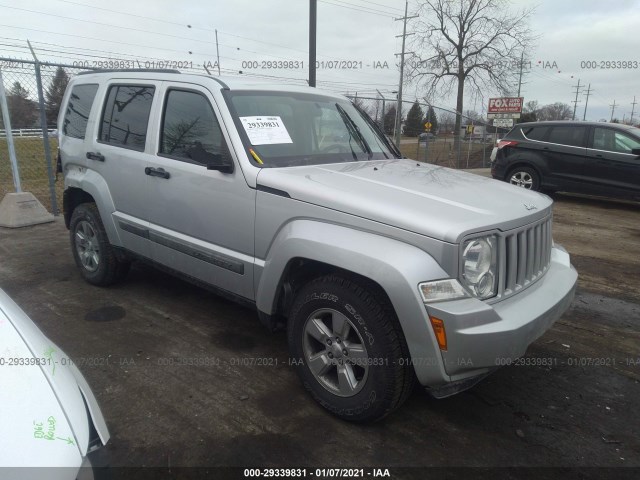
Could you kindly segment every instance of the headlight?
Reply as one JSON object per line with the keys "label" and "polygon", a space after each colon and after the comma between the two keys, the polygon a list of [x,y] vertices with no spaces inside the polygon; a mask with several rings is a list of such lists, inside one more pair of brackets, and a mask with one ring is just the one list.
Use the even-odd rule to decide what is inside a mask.
{"label": "headlight", "polygon": [[481,299],[486,299],[496,295],[497,277],[497,238],[493,236],[476,238],[466,241],[463,246],[463,268],[462,281],[473,294]]}

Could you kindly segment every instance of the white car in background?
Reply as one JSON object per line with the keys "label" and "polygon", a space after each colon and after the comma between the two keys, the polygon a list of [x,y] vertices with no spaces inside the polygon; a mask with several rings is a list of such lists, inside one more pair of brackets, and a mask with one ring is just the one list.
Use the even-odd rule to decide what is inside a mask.
{"label": "white car in background", "polygon": [[109,434],[105,421],[90,387],[78,369],[64,353],[46,337],[23,311],[5,292],[0,289],[0,414],[2,421],[3,440],[0,444],[0,475],[3,480],[24,479],[53,480],[93,477],[90,467],[98,456],[104,462],[103,447],[109,439]]}

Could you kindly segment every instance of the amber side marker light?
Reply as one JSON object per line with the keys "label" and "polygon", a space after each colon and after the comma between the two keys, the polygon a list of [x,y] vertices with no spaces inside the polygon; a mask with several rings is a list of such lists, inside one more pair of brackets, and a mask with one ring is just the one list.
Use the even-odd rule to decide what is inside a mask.
{"label": "amber side marker light", "polygon": [[435,317],[429,316],[431,323],[433,329],[440,349],[446,352],[447,348],[447,341],[445,328],[444,323],[441,319]]}

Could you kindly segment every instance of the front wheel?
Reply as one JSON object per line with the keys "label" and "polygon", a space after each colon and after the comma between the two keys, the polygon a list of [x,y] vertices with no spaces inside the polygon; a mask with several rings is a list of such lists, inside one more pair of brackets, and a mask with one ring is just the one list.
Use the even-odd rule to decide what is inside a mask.
{"label": "front wheel", "polygon": [[70,241],[74,259],[84,279],[89,283],[100,286],[107,286],[122,280],[126,275],[130,266],[130,262],[119,258],[115,250],[110,244],[99,213],[95,203],[83,203],[74,209],[70,222]]}
{"label": "front wheel", "polygon": [[509,182],[513,185],[521,187],[530,190],[538,191],[540,187],[540,178],[537,172],[532,168],[522,166],[524,167],[517,167],[510,171],[508,175]]}
{"label": "front wheel", "polygon": [[406,399],[414,386],[415,374],[409,366],[407,345],[393,309],[370,286],[336,275],[328,275],[312,281],[303,287],[297,294],[292,307],[288,327],[288,340],[293,363],[305,387],[319,404],[341,418],[352,421],[369,421],[381,419],[400,406]]}

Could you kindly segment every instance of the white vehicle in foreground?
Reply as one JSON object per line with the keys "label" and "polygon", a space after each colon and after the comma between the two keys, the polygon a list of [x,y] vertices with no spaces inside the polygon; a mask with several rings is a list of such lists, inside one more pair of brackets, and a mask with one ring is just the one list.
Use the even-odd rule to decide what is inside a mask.
{"label": "white vehicle in foreground", "polygon": [[24,312],[5,292],[0,289],[0,405],[3,439],[0,443],[0,475],[3,480],[24,479],[54,480],[92,477],[92,472],[89,468],[110,437],[105,421],[94,396],[82,374],[67,356],[45,336]]}

